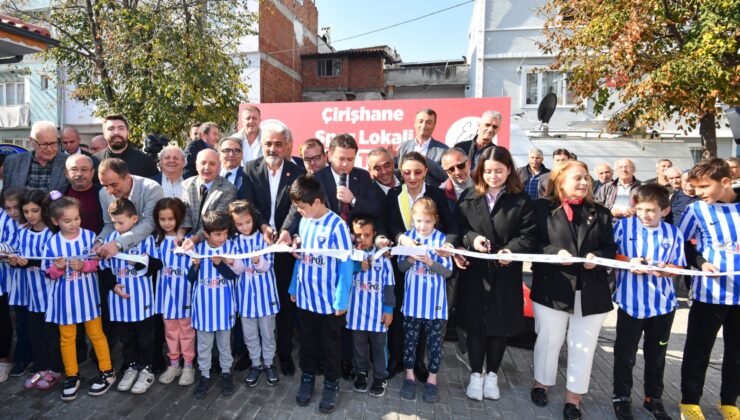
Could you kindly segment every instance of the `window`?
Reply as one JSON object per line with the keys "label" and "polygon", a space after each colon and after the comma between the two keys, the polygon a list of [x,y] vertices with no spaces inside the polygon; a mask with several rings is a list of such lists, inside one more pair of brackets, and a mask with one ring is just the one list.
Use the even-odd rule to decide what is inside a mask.
{"label": "window", "polygon": [[0,105],[21,105],[26,103],[25,86],[25,82],[7,82],[5,83],[0,83]]}
{"label": "window", "polygon": [[533,68],[526,72],[523,77],[524,101],[524,106],[537,106],[544,96],[550,93],[556,93],[558,101],[558,106],[570,106],[575,105],[575,98],[573,94],[567,87],[567,73],[547,71],[540,72]]}
{"label": "window", "polygon": [[337,76],[341,74],[342,68],[342,59],[323,59],[318,61],[318,73],[319,77],[328,77]]}
{"label": "window", "polygon": [[50,77],[46,75],[42,75],[41,77],[40,84],[40,89],[43,91],[47,90],[49,86],[49,83]]}

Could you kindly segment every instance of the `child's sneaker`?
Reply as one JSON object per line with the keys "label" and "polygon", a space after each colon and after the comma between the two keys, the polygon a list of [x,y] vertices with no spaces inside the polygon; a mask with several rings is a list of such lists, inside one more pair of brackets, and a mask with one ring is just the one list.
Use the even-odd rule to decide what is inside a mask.
{"label": "child's sneaker", "polygon": [[274,365],[270,365],[272,366],[267,366],[264,370],[265,375],[266,379],[268,385],[274,386],[275,385],[279,382],[279,378],[277,370]]}
{"label": "child's sneaker", "polygon": [[338,401],[339,389],[339,381],[337,380],[333,382],[325,380],[321,400],[319,404],[319,411],[323,413],[330,413],[334,411],[336,407]]}
{"label": "child's sneaker", "polygon": [[378,397],[382,397],[385,393],[387,386],[387,380],[383,379],[374,379],[371,387],[369,393],[371,396]]}
{"label": "child's sneaker", "polygon": [[30,363],[26,363],[20,362],[19,363],[15,363],[10,371],[9,376],[12,377],[19,377],[25,375],[29,367]]}
{"label": "child's sneaker", "polygon": [[356,374],[355,380],[353,386],[354,391],[358,392],[363,393],[367,392],[368,382],[368,372],[360,372]]}
{"label": "child's sneaker", "polygon": [[315,382],[315,376],[307,373],[303,373],[301,383],[299,386],[296,396],[296,401],[299,406],[306,406],[310,401],[314,390]]}
{"label": "child's sneaker", "polygon": [[178,384],[180,386],[189,386],[193,384],[195,379],[195,370],[192,366],[188,367],[186,365],[182,370]]}
{"label": "child's sneaker", "polygon": [[88,395],[95,397],[105,394],[116,381],[116,373],[114,369],[111,369],[107,371],[100,371],[98,375],[90,385],[88,391]]}
{"label": "child's sneaker", "polygon": [[728,420],[736,420],[740,419],[740,410],[737,406],[733,405],[720,405],[718,409],[720,413],[723,417],[723,419]]}
{"label": "child's sneaker", "polygon": [[697,404],[681,404],[679,405],[681,420],[704,420],[705,418],[702,411],[700,406]]}
{"label": "child's sneaker", "polygon": [[657,398],[645,398],[644,400],[643,407],[648,411],[658,420],[672,420],[672,418],[666,411],[663,404],[662,400]]}
{"label": "child's sneaker", "polygon": [[33,389],[35,386],[37,382],[39,382],[42,378],[45,371],[41,371],[43,372],[37,372],[33,374],[28,378],[24,381],[24,388],[27,389]]}
{"label": "child's sneaker", "polygon": [[9,363],[2,362],[1,364],[0,362],[0,383],[6,382],[8,378],[12,367],[13,366]]}
{"label": "child's sneaker", "polygon": [[256,386],[260,377],[262,373],[262,367],[253,365],[249,369],[246,376],[244,381],[247,386],[252,387]]}
{"label": "child's sneaker", "polygon": [[152,372],[150,367],[146,365],[139,373],[136,381],[131,389],[131,394],[142,394],[146,392],[151,386],[154,382],[155,376]]}
{"label": "child's sneaker", "polygon": [[229,373],[222,373],[220,381],[221,395],[225,396],[229,396],[233,395],[234,391],[234,384],[232,375]]}
{"label": "child's sneaker", "polygon": [[163,384],[169,384],[173,382],[177,377],[181,375],[182,371],[179,365],[175,366],[169,365],[163,374],[159,376],[158,381]]}
{"label": "child's sneaker", "polygon": [[484,378],[483,393],[483,397],[487,399],[496,400],[500,399],[500,392],[497,381],[497,374],[493,372],[488,372]]}
{"label": "child's sneaker", "polygon": [[80,379],[78,375],[70,376],[64,381],[61,397],[61,401],[71,401],[76,399],[77,395],[80,385]]}
{"label": "child's sneaker", "polygon": [[44,372],[41,379],[34,384],[35,389],[43,390],[47,390],[51,388],[58,382],[61,380],[61,373],[53,372],[49,370]]}
{"label": "child's sneaker", "polygon": [[130,391],[133,385],[137,378],[139,371],[133,366],[135,365],[130,365],[125,371],[123,377],[119,383],[117,387],[118,391],[122,392],[126,392]]}
{"label": "child's sneaker", "polygon": [[193,391],[193,395],[194,399],[199,400],[203,399],[206,396],[209,384],[209,377],[201,376],[196,386]]}

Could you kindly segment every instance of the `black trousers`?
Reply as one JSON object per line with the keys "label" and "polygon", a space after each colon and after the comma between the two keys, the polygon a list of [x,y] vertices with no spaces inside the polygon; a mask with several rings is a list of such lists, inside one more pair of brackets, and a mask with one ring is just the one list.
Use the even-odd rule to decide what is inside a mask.
{"label": "black trousers", "polygon": [[279,359],[284,359],[292,356],[293,345],[293,333],[296,327],[296,304],[291,301],[288,291],[290,285],[295,259],[287,253],[279,253],[275,255],[274,264],[278,294],[280,305],[280,310],[276,316],[277,346],[277,355]]}
{"label": "black trousers", "polygon": [[326,381],[331,382],[337,381],[341,375],[341,349],[340,344],[342,331],[346,323],[345,316],[337,316],[333,314],[320,314],[298,308],[297,312],[300,337],[300,368],[305,373],[316,375],[321,360],[324,364],[323,368]]}
{"label": "black trousers", "polygon": [[656,399],[662,398],[664,387],[664,376],[666,352],[674,317],[675,311],[663,315],[642,319],[634,318],[619,308],[616,331],[616,339],[614,348],[613,383],[613,396],[618,397],[630,397],[633,384],[633,369],[636,362],[636,356],[641,336],[644,334],[643,349],[645,366],[644,371],[644,381],[645,397]]}
{"label": "black trousers", "polygon": [[740,391],[740,306],[710,304],[694,301],[689,311],[689,315],[683,359],[681,367],[681,378],[682,404],[698,404],[702,395],[706,373],[709,363],[711,353],[719,328],[723,327],[724,349],[721,377],[720,401],[722,405],[735,405]]}
{"label": "black trousers", "polygon": [[[405,291],[405,274],[398,270],[394,259],[393,265],[394,269],[394,275],[396,280],[394,290],[396,302],[393,312],[393,321],[389,327],[387,335],[389,359],[388,368],[390,372],[395,372],[399,367],[403,367],[404,363],[403,361],[404,339],[405,335],[403,326],[404,322],[404,316],[401,310],[403,304]],[[416,355],[415,360],[417,365],[424,365],[424,358],[426,351],[426,336],[422,330],[416,350]]]}
{"label": "black trousers", "polygon": [[149,317],[144,320],[135,322],[116,322],[118,330],[118,334],[123,346],[124,367],[135,363],[140,368],[147,367],[152,367],[154,358],[155,322],[155,317]]}
{"label": "black trousers", "polygon": [[[467,333],[467,346],[468,356],[471,366],[472,373],[481,373],[484,375],[489,372],[498,373],[506,349],[508,338],[505,336],[493,336],[481,337],[471,333]],[[483,363],[485,357],[486,363],[486,371],[483,370]]]}
{"label": "black trousers", "polygon": [[3,294],[0,298],[0,359],[4,359],[9,357],[13,333],[8,302],[8,296]]}
{"label": "black trousers", "polygon": [[29,334],[30,338],[34,364],[34,371],[37,372],[48,370],[55,372],[63,372],[63,367],[61,359],[60,341],[58,325],[45,322],[45,313],[32,312],[28,311],[28,318]]}

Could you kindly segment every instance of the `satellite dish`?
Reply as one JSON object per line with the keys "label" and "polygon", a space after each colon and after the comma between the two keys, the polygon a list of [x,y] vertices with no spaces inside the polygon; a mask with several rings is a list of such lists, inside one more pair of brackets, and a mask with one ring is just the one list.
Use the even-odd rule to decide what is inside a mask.
{"label": "satellite dish", "polygon": [[542,100],[539,105],[537,114],[539,121],[544,124],[548,124],[556,108],[557,104],[557,95],[553,93],[548,93]]}

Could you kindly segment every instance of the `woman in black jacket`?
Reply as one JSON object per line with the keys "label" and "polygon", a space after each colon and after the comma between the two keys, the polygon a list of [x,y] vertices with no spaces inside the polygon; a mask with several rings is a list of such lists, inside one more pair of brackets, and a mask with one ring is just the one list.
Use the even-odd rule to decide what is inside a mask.
{"label": "woman in black jacket", "polygon": [[[467,267],[460,275],[457,314],[458,325],[467,332],[468,354],[472,372],[466,394],[471,399],[480,400],[484,398],[497,400],[500,396],[497,380],[497,373],[506,349],[507,338],[520,332],[523,326],[522,263],[500,260],[496,262],[471,258]],[[464,192],[459,201],[460,222],[462,226],[463,243],[468,250],[488,253],[531,253],[537,246],[537,230],[532,202],[523,190],[522,183],[515,170],[514,162],[508,150],[502,147],[492,147],[484,151],[479,161],[474,175],[475,185]],[[482,370],[485,357],[486,369]]]}
{"label": "woman in black jacket", "polygon": [[[548,400],[546,391],[547,387],[555,385],[559,353],[567,332],[568,340],[568,352],[567,379],[564,412],[564,419],[580,419],[580,396],[588,391],[593,358],[601,326],[609,311],[613,309],[606,268],[590,263],[565,263],[560,264],[534,264],[531,297],[534,307],[536,330],[538,335],[534,350],[534,369],[535,385],[531,393],[531,399],[537,406],[545,406]],[[552,171],[546,197],[535,202],[535,209],[539,231],[539,242],[543,253],[569,257],[595,257],[614,258],[617,250],[613,237],[612,218],[609,210],[593,201],[591,182],[586,164],[576,161],[569,161],[559,165]]]}

